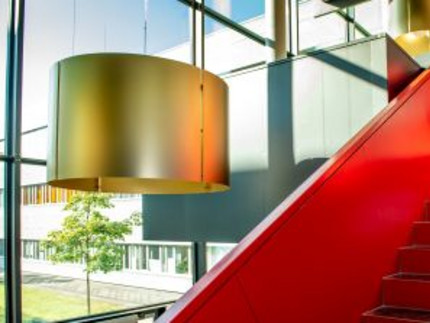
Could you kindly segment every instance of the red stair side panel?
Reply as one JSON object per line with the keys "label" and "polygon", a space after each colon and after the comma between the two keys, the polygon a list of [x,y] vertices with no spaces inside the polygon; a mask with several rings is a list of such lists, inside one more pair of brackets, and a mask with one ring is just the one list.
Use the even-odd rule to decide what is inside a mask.
{"label": "red stair side panel", "polygon": [[289,197],[243,240],[236,248],[206,275],[167,312],[160,318],[158,322],[229,322],[230,315],[236,318],[235,322],[244,322],[331,323],[358,323],[363,312],[381,303],[381,277],[396,271],[398,248],[410,242],[413,223],[421,218],[424,201],[429,198],[430,173],[430,71],[425,71],[363,129],[354,138]]}

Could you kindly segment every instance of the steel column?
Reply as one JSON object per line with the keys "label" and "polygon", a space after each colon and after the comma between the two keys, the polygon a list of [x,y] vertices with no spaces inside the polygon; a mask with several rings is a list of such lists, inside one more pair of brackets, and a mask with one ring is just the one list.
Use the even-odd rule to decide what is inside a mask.
{"label": "steel column", "polygon": [[206,253],[206,243],[204,242],[193,242],[192,245],[192,259],[193,257],[192,266],[192,273],[193,283],[195,283],[205,274],[207,270]]}
{"label": "steel column", "polygon": [[22,321],[21,310],[21,256],[20,221],[20,162],[21,128],[22,82],[23,50],[24,10],[24,0],[9,0],[8,30],[7,47],[6,78],[6,95],[5,110],[6,114],[5,153],[6,157],[5,162],[5,175],[4,188],[5,192],[4,203],[5,227],[5,292],[6,314],[6,322],[14,323],[18,323]]}

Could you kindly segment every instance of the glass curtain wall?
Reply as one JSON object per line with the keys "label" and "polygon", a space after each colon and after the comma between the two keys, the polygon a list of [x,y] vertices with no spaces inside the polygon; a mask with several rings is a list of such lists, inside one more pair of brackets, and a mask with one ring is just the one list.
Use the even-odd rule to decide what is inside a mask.
{"label": "glass curtain wall", "polygon": [[[21,232],[22,264],[22,312],[24,320],[31,322],[63,320],[85,315],[174,301],[191,286],[191,260],[189,243],[177,243],[153,242],[143,240],[142,225],[136,225],[116,244],[121,250],[120,266],[105,273],[101,270],[91,273],[89,293],[86,284],[86,262],[82,259],[60,259],[69,256],[46,244],[56,232],[66,233],[71,230],[66,223],[74,213],[65,209],[81,192],[54,188],[46,185],[46,168],[43,164],[47,154],[47,130],[50,69],[55,62],[70,56],[104,52],[142,54],[166,57],[190,63],[190,11],[187,6],[171,0],[128,0],[126,6],[122,0],[63,0],[26,0],[25,18],[22,102],[22,155],[25,159],[37,161],[37,165],[25,164],[21,167]],[[141,196],[130,194],[109,195],[111,208],[99,211],[111,221],[122,221],[142,211]],[[168,51],[180,47],[177,52]]]}
{"label": "glass curtain wall", "polygon": [[[85,262],[81,259],[54,262],[55,249],[44,242],[56,231],[65,229],[64,220],[71,214],[65,208],[80,192],[49,187],[46,183],[47,125],[50,69],[56,61],[75,55],[105,52],[148,54],[201,65],[200,57],[204,56],[205,68],[222,76],[266,62],[267,20],[264,0],[251,1],[229,0],[205,0],[205,9],[199,0],[68,0],[25,0],[24,34],[22,67],[22,88],[17,88],[23,104],[12,105],[22,121],[19,127],[14,127],[12,118],[5,122],[6,54],[8,3],[16,3],[20,0],[0,0],[0,129],[5,134],[5,125],[20,135],[21,152],[5,154],[5,139],[0,137],[0,152],[2,184],[6,175],[18,174],[19,189],[14,191],[13,184],[0,189],[2,195],[0,237],[0,267],[4,283],[4,239],[14,240],[4,235],[3,217],[5,196],[16,195],[8,210],[17,215],[7,214],[19,226],[21,240],[12,252],[21,258],[21,286],[22,306],[18,301],[14,303],[19,309],[8,308],[19,314],[28,322],[41,322],[67,319],[88,314],[87,292],[85,284]],[[120,266],[107,273],[98,272],[91,275],[92,287],[90,291],[91,314],[175,300],[191,286],[193,271],[191,243],[146,241],[142,236],[142,225],[138,225],[117,244],[121,251]],[[312,14],[312,1],[286,0],[297,1],[298,41],[301,50],[315,49],[346,42],[347,22],[338,14],[317,18]],[[141,196],[128,194],[109,195],[112,208],[101,211],[111,221],[119,221],[142,211]],[[356,7],[355,19],[373,33],[383,30],[377,19],[386,14],[382,0],[377,0]],[[211,267],[232,249],[233,245],[207,244],[207,268]],[[0,288],[0,322],[4,320],[4,284]],[[200,18],[205,13],[204,34]],[[16,168],[3,167],[4,160]],[[9,275],[16,282],[20,279]]]}

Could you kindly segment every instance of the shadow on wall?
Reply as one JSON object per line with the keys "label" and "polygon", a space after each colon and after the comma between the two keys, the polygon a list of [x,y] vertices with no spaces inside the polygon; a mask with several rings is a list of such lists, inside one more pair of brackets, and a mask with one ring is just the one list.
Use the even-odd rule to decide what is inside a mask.
{"label": "shadow on wall", "polygon": [[312,56],[316,59],[335,68],[343,71],[349,75],[351,75],[366,82],[370,83],[376,86],[385,90],[387,87],[387,78],[382,76],[367,69],[357,64],[355,64],[331,53],[325,50],[320,50],[318,55]]}
{"label": "shadow on wall", "polygon": [[[238,171],[233,169],[231,175],[231,190],[225,193],[179,196],[148,196],[144,198],[144,213],[146,218],[145,239],[184,241],[237,242],[253,228],[305,179],[324,162],[325,158],[319,158],[303,161],[296,165],[294,161],[292,123],[292,79],[291,74],[292,64],[281,64],[268,67],[267,94],[267,123],[264,127],[268,130],[267,164],[265,168],[247,171]],[[242,117],[243,124],[247,122],[245,113]],[[236,154],[233,149],[231,155]]]}
{"label": "shadow on wall", "polygon": [[145,229],[144,238],[152,240],[225,242],[238,242],[291,193],[374,116],[387,105],[389,97],[393,97],[420,72],[419,67],[397,47],[389,37],[376,37],[364,41],[319,52],[305,57],[272,64],[266,67],[230,77],[230,128],[231,190],[225,193],[179,196],[144,196]]}

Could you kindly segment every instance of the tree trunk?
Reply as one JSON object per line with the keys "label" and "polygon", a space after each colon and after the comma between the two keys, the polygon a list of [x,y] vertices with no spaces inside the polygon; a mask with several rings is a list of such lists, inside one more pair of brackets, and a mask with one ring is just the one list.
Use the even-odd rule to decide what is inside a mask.
{"label": "tree trunk", "polygon": [[[89,241],[89,237],[87,234],[86,241],[86,252],[85,256],[86,276],[86,280],[87,300],[87,310],[89,316],[91,313],[91,299],[90,278],[89,266],[90,250]],[[90,214],[90,210],[87,210],[86,215],[86,227],[88,224]]]}
{"label": "tree trunk", "polygon": [[90,274],[87,270],[86,275],[86,282],[87,300],[87,312],[89,316],[91,313],[91,297],[90,280]]}

